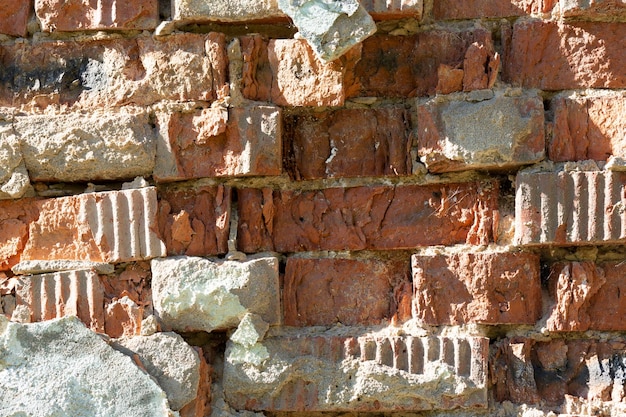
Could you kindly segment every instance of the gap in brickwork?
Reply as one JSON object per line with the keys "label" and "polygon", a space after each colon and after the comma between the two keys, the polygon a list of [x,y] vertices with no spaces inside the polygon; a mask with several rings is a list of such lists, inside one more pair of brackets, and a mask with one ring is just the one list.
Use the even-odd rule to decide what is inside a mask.
{"label": "gap in brickwork", "polygon": [[272,39],[291,39],[297,31],[296,27],[286,21],[278,22],[257,22],[235,23],[226,24],[222,23],[193,23],[180,26],[178,30],[185,32],[206,34],[212,32],[218,32],[223,33],[228,37],[235,37],[260,33],[265,37]]}
{"label": "gap in brickwork", "polygon": [[158,3],[159,9],[159,16],[161,20],[171,20],[172,8],[171,0],[157,0],[160,2]]}

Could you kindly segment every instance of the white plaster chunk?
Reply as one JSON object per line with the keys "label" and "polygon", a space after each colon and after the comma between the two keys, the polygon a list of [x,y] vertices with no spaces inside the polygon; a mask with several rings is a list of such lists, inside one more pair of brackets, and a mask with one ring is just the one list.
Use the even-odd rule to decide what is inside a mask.
{"label": "white plaster chunk", "polygon": [[0,315],[0,392],[2,396],[0,403],[0,416],[11,416],[50,417],[55,416],[140,417],[177,416],[169,407],[165,393],[150,376],[136,366],[131,358],[113,349],[94,333],[86,328],[75,316],[33,324],[21,324],[9,322]]}
{"label": "white plaster chunk", "polygon": [[33,180],[79,181],[124,179],[131,177],[152,175],[156,151],[156,142],[147,113],[133,113],[126,111],[112,111],[110,112],[96,112],[89,114],[35,115],[16,118],[14,124],[16,133],[20,141],[26,167]]}
{"label": "white plaster chunk", "polygon": [[247,312],[254,313],[270,324],[280,324],[280,311],[278,261],[276,257],[261,254],[246,261],[213,261],[196,257],[174,257],[152,260],[152,288],[155,313],[159,316],[165,326],[177,331],[192,331],[203,330],[209,332],[222,329],[236,328]]}
{"label": "white plaster chunk", "polygon": [[32,192],[29,176],[23,160],[18,138],[9,122],[0,122],[0,200],[5,199],[15,199],[23,197],[30,191]]}
{"label": "white plaster chunk", "polygon": [[137,336],[119,339],[114,342],[113,347],[130,356],[137,354],[142,364],[150,375],[155,378],[160,387],[165,391],[170,405],[173,410],[179,410],[196,398],[200,380],[200,359],[198,353],[176,333],[168,332],[166,333],[156,333],[150,336]]}
{"label": "white plaster chunk", "polygon": [[244,316],[236,330],[229,338],[235,343],[248,347],[255,345],[257,342],[262,341],[270,326],[258,315],[249,313]]}
{"label": "white plaster chunk", "polygon": [[298,29],[301,37],[307,41],[320,59],[327,62],[335,60],[347,52],[351,48],[376,32],[376,26],[372,18],[357,0],[278,0],[279,7],[291,18]]}
{"label": "white plaster chunk", "polygon": [[112,274],[114,271],[114,265],[100,262],[67,260],[30,260],[26,261],[21,261],[10,269],[17,275],[38,274],[53,272],[81,270],[90,270],[92,269],[101,274]]}

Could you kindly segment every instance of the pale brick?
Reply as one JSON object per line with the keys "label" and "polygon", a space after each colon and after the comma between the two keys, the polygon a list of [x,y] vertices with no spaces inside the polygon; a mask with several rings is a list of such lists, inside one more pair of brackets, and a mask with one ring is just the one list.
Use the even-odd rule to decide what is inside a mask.
{"label": "pale brick", "polygon": [[505,81],[528,88],[537,88],[545,90],[555,90],[585,88],[626,88],[626,56],[623,52],[626,47],[626,25],[620,23],[574,22],[570,23],[547,21],[530,20],[517,22],[513,28],[512,38],[505,57],[503,76]]}
{"label": "pale brick", "polygon": [[92,270],[82,270],[80,271],[69,271],[20,277],[16,292],[16,304],[27,308],[30,314],[30,322],[38,322],[72,315],[76,316],[87,326],[95,332],[104,333],[104,289],[96,272]]}
{"label": "pale brick", "polygon": [[163,100],[175,100],[186,101],[195,100],[212,101],[229,93],[226,78],[227,59],[225,49],[225,38],[223,34],[211,33],[206,35],[185,33],[159,38],[141,36],[137,38],[92,40],[81,42],[51,41],[32,43],[16,43],[12,45],[0,45],[0,65],[3,69],[0,79],[0,105],[40,107],[73,105],[92,108],[112,107],[133,104],[144,106]]}
{"label": "pale brick", "polygon": [[488,338],[461,338],[394,336],[366,336],[344,337],[325,335],[296,335],[268,338],[255,346],[255,355],[266,359],[258,364],[250,363],[232,342],[227,343],[224,374],[224,393],[226,401],[234,408],[258,411],[344,411],[379,412],[409,410],[453,409],[458,407],[487,408],[487,372]]}
{"label": "pale brick", "polygon": [[291,326],[308,326],[341,324],[346,325],[375,325],[395,317],[401,320],[410,318],[410,300],[411,294],[409,276],[409,259],[386,260],[376,259],[351,259],[329,258],[314,259],[289,257],[286,264],[283,295],[284,304],[285,324]]}
{"label": "pale brick", "polygon": [[27,26],[28,20],[32,12],[33,4],[33,0],[24,0],[20,1],[8,0],[0,0],[0,34],[24,37],[27,35]]}
{"label": "pale brick", "polygon": [[548,146],[549,158],[554,161],[578,161],[591,159],[601,161],[605,161],[611,157],[626,158],[626,98],[621,94],[604,93],[586,96],[568,93],[555,97],[550,104],[554,114],[553,135]]}
{"label": "pale brick", "polygon": [[12,121],[2,121],[0,118],[0,199],[16,199],[32,193],[32,188],[30,182],[30,177],[23,159],[21,142],[15,132]]}
{"label": "pale brick", "polygon": [[540,161],[544,158],[545,141],[544,136],[544,112],[541,98],[535,94],[518,97],[509,97],[498,91],[493,98],[475,102],[470,94],[439,97],[419,103],[417,111],[418,119],[418,152],[421,160],[431,172],[437,173],[473,169],[486,169],[515,168],[525,164],[530,164]]}
{"label": "pale brick", "polygon": [[393,187],[383,186],[339,188],[305,191],[274,191],[270,189],[238,189],[239,213],[238,243],[241,251],[252,253],[265,250],[284,252],[323,250],[400,249],[411,249],[417,246],[448,245],[457,243],[484,244],[492,241],[493,217],[497,207],[499,185],[494,181],[420,186],[410,185]]}
{"label": "pale brick", "polygon": [[428,254],[413,255],[412,260],[414,295],[414,316],[427,325],[456,325],[472,323],[491,324],[533,324],[541,317],[542,301],[539,257],[534,254],[521,252],[515,253],[480,252],[475,253],[441,254],[434,255]]}
{"label": "pale brick", "polygon": [[626,195],[623,188],[626,183],[626,173],[593,170],[589,171],[580,170],[572,171],[561,169],[545,172],[530,169],[518,173],[516,180],[516,198],[515,241],[517,245],[566,244],[584,244],[623,243],[626,238]]}
{"label": "pale brick", "polygon": [[96,2],[53,0],[35,0],[35,12],[41,24],[42,30],[47,32],[115,29],[124,30],[147,30],[154,29],[158,23],[158,0],[150,0],[117,1],[107,0]]}
{"label": "pale brick", "polygon": [[611,21],[620,20],[622,21],[626,19],[626,1],[622,0],[558,0],[560,15],[567,18],[571,18],[588,20]]}
{"label": "pale brick", "polygon": [[309,179],[343,177],[376,176],[393,176],[411,174],[409,130],[409,116],[403,107],[387,107],[371,109],[344,109],[319,113],[319,112],[288,116],[285,123],[290,130],[286,138],[291,138],[290,146],[292,154],[293,166],[287,168],[295,179]]}
{"label": "pale brick", "polygon": [[192,113],[158,113],[159,131],[156,166],[154,173],[156,180],[167,181],[205,177],[219,177],[277,175],[281,174],[282,136],[282,114],[280,108],[272,106],[247,106],[228,110],[212,108],[196,111]]}

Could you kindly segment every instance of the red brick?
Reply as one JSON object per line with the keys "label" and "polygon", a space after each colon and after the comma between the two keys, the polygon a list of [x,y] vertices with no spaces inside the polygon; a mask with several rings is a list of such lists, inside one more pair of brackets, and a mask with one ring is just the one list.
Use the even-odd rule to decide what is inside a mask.
{"label": "red brick", "polygon": [[437,20],[452,20],[482,18],[496,18],[517,16],[521,16],[545,12],[549,12],[558,0],[504,0],[500,1],[484,0],[441,0],[433,2],[433,17]]}
{"label": "red brick", "polygon": [[42,200],[34,199],[23,199],[15,201],[0,201],[0,242],[0,271],[5,271],[9,270],[20,261],[20,256],[28,240],[29,225],[39,217],[39,208]]}
{"label": "red brick", "polygon": [[554,99],[551,104],[554,114],[553,136],[548,147],[549,158],[554,161],[577,161],[591,159],[601,161],[605,161],[611,156],[626,158],[626,99],[623,95],[603,94],[598,96],[560,96]]}
{"label": "red brick", "polygon": [[270,189],[238,189],[240,215],[238,233],[238,242],[242,251],[249,252],[272,250],[283,252],[322,250],[401,249],[432,245],[449,245],[457,243],[485,244],[491,241],[499,189],[495,181],[438,185],[380,186],[330,189],[306,191],[274,191]]}
{"label": "red brick", "polygon": [[240,108],[224,109],[210,108],[187,113],[163,113],[158,116],[160,126],[159,140],[157,146],[157,161],[154,176],[159,181],[167,181],[208,177],[264,175],[280,175],[282,168],[281,160],[282,142],[282,125],[280,108],[271,106],[252,106]]}
{"label": "red brick", "polygon": [[105,331],[107,335],[113,338],[126,337],[130,337],[141,334],[141,325],[143,317],[144,309],[129,298],[125,297],[120,299],[115,299],[106,305],[105,316]]}
{"label": "red brick", "polygon": [[360,47],[356,47],[337,60],[324,64],[314,53],[305,40],[279,39],[264,40],[259,36],[250,36],[241,38],[244,65],[243,69],[242,90],[244,97],[252,100],[269,101],[282,106],[342,106],[347,94],[346,89],[352,86],[354,67],[360,56]]}
{"label": "red brick", "polygon": [[534,324],[540,317],[542,312],[540,271],[539,258],[535,254],[520,252],[512,253],[485,252],[487,253],[468,253],[429,255],[413,255],[412,259],[415,317],[429,325],[456,325],[472,323],[493,324]]}
{"label": "red brick", "polygon": [[408,97],[434,95],[438,82],[438,70],[441,63],[455,68],[462,66],[468,49],[475,42],[492,52],[493,46],[490,32],[482,28],[476,28],[471,30],[461,31],[431,30],[410,36],[375,35],[363,41],[362,57],[356,66],[355,74],[359,83],[353,87],[351,96]]}
{"label": "red brick", "polygon": [[626,284],[623,279],[626,272],[626,263],[613,261],[599,264],[592,262],[558,262],[552,266],[548,282],[550,293],[554,303],[547,322],[547,328],[551,331],[585,331],[590,330],[613,331],[626,331],[626,324],[623,319],[626,314],[626,302],[620,294],[626,290]]}
{"label": "red brick", "polygon": [[97,2],[89,2],[74,0],[35,0],[35,12],[41,24],[42,30],[47,32],[109,29],[132,30],[148,30],[153,29],[157,26],[159,18],[157,0],[145,0],[123,1],[106,0]]}
{"label": "red brick", "polygon": [[565,1],[561,1],[560,14],[562,17],[588,20],[613,21],[622,20],[626,18],[626,2],[623,0],[569,0]]}
{"label": "red brick", "polygon": [[505,60],[503,78],[508,82],[526,87],[553,90],[584,88],[626,88],[626,56],[623,52],[626,48],[626,27],[623,23],[577,22],[568,23],[530,20],[532,21],[519,21],[514,25],[511,44]]}
{"label": "red brick", "polygon": [[294,115],[287,118],[286,124],[293,131],[287,136],[292,138],[291,147],[293,162],[290,174],[297,179],[311,179],[341,177],[380,176],[393,176],[411,174],[409,130],[409,116],[403,107],[388,107],[371,109],[345,109],[320,113],[310,113],[302,115]]}
{"label": "red brick", "polygon": [[204,35],[185,33],[160,38],[148,37],[96,40],[83,42],[65,41],[52,41],[33,43],[18,43],[0,46],[0,66],[4,68],[0,78],[0,105],[45,107],[49,105],[77,105],[81,107],[97,108],[132,104],[149,105],[162,100],[196,100],[211,101],[229,94],[226,79],[227,60],[224,35],[215,33]]}
{"label": "red brick", "polygon": [[402,0],[390,2],[386,0],[359,0],[360,4],[364,7],[375,20],[383,20],[409,18],[420,20],[423,12],[423,0]]}
{"label": "red brick", "polygon": [[231,189],[220,185],[215,187],[201,187],[191,190],[167,190],[159,192],[160,199],[159,204],[158,223],[160,234],[163,238],[169,255],[177,255],[200,256],[223,254],[228,251],[228,238],[229,232]]}
{"label": "red brick", "polygon": [[590,401],[614,401],[619,403],[623,401],[623,364],[626,359],[626,345],[623,340],[614,340],[604,341],[592,339],[559,339],[548,341],[539,341],[523,338],[499,340],[494,346],[490,363],[491,381],[494,385],[495,401],[504,401],[509,400],[516,403],[535,404],[540,403],[544,406],[557,406],[562,404],[567,395]]}
{"label": "red brick", "polygon": [[[349,259],[329,258],[315,259],[291,257],[287,259],[284,281],[283,302],[286,326],[308,326],[341,324],[346,325],[371,325],[380,324],[385,320],[390,320],[394,315],[401,320],[411,317],[398,317],[399,305],[409,300],[402,298],[409,283],[409,259],[397,260],[367,259]],[[410,306],[403,306],[405,311],[410,310]]]}
{"label": "red brick", "polygon": [[27,24],[33,8],[33,0],[23,0],[19,1],[9,0],[0,0],[0,33],[13,36],[25,37],[27,34]]}

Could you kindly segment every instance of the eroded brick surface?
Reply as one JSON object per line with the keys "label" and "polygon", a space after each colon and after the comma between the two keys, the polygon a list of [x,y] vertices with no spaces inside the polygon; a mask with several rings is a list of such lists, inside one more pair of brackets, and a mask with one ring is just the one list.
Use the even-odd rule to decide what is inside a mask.
{"label": "eroded brick surface", "polygon": [[501,17],[522,16],[533,13],[546,12],[550,10],[557,0],[509,0],[496,2],[488,0],[471,0],[467,1],[459,0],[441,0],[433,3],[433,14],[436,19],[440,20],[456,19],[491,18]]}
{"label": "eroded brick surface", "polygon": [[12,0],[0,0],[0,33],[15,36],[27,36],[27,23],[33,7],[32,0],[25,0],[17,2]]}
{"label": "eroded brick surface", "polygon": [[270,189],[238,189],[240,213],[238,239],[240,250],[247,252],[270,250],[285,252],[323,250],[397,249],[441,244],[446,245],[458,243],[485,244],[492,241],[493,215],[497,209],[498,185],[495,181],[422,186],[333,188],[315,191],[274,191]]}
{"label": "eroded brick surface", "polygon": [[626,2],[622,0],[560,0],[560,12],[561,16],[568,18],[605,21],[610,20],[622,20],[626,18]]}

